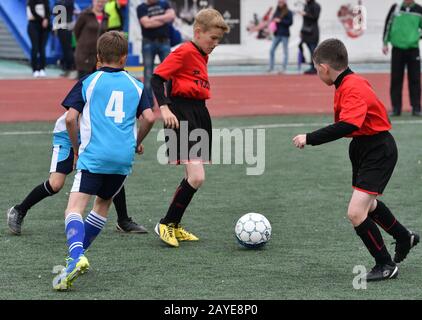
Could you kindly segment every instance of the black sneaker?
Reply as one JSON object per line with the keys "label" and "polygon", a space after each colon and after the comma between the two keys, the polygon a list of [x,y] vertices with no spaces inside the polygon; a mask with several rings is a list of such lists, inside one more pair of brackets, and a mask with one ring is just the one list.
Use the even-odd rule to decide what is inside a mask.
{"label": "black sneaker", "polygon": [[366,277],[366,281],[368,282],[385,280],[397,278],[398,274],[398,268],[395,263],[391,263],[389,264],[385,264],[381,265],[379,264],[375,265],[369,273],[367,273]]}
{"label": "black sneaker", "polygon": [[393,259],[395,263],[399,263],[403,261],[407,256],[411,248],[415,246],[419,243],[420,239],[419,235],[411,231],[409,231],[409,238],[405,241],[398,241],[396,242],[394,259]]}
{"label": "black sneaker", "polygon": [[389,116],[392,117],[397,117],[401,115],[401,113],[397,111],[391,111],[390,113],[389,111]]}
{"label": "black sneaker", "polygon": [[129,217],[129,218],[122,221],[118,221],[116,225],[117,232],[118,231],[128,233],[143,233],[141,234],[148,233],[148,232],[145,227],[142,226],[133,221],[132,218]]}
{"label": "black sneaker", "polygon": [[14,206],[10,208],[7,212],[7,223],[9,228],[11,232],[17,235],[21,235],[21,229],[23,224],[24,214]]}
{"label": "black sneaker", "polygon": [[421,117],[422,116],[422,112],[420,111],[413,111],[412,114],[412,116],[419,117]]}

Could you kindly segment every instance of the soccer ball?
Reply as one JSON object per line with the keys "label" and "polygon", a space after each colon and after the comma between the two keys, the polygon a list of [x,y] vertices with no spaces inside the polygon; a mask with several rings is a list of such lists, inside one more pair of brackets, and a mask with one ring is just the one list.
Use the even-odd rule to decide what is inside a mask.
{"label": "soccer ball", "polygon": [[271,235],[271,225],[267,218],[261,214],[257,213],[247,213],[240,218],[237,222],[235,228],[235,234],[238,241],[241,245],[250,248],[257,248],[261,247],[267,243],[270,239]]}

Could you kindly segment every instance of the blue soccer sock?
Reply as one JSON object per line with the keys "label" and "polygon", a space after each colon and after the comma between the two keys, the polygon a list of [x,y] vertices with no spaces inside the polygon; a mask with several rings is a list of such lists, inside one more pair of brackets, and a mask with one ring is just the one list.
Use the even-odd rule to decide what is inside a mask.
{"label": "blue soccer sock", "polygon": [[66,216],[65,222],[65,230],[67,239],[67,243],[69,247],[69,256],[74,259],[78,258],[82,254],[84,253],[83,244],[84,236],[85,234],[83,220],[81,214],[77,213],[71,213]]}
{"label": "blue soccer sock", "polygon": [[95,239],[101,231],[105,224],[107,220],[107,218],[101,216],[95,212],[91,211],[84,221],[85,235],[85,237],[83,243],[83,247],[85,251],[91,244]]}

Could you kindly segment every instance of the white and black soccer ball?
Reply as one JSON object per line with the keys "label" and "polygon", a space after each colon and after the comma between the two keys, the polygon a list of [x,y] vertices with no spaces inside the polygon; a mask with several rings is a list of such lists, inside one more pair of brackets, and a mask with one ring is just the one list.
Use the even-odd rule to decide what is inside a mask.
{"label": "white and black soccer ball", "polygon": [[238,241],[241,245],[250,248],[258,248],[263,246],[270,240],[271,236],[271,225],[267,218],[263,215],[258,213],[247,213],[240,218],[237,222],[235,228],[235,234]]}

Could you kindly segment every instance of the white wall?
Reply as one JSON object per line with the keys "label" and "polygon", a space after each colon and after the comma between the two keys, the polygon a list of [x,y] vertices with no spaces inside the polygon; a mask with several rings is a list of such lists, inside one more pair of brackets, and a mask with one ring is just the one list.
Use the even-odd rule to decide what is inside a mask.
{"label": "white wall", "polygon": [[[386,61],[390,59],[381,53],[384,22],[389,9],[396,1],[392,0],[363,0],[362,4],[366,7],[367,15],[367,28],[361,37],[353,39],[348,37],[337,16],[337,12],[341,5],[350,4],[357,5],[358,0],[317,0],[322,9],[319,21],[320,31],[320,40],[332,37],[340,38],[348,46],[350,62],[371,62]],[[222,45],[214,50],[210,63],[220,64],[225,63],[267,63],[271,44],[271,40],[261,39],[256,39],[256,34],[251,34],[245,29],[252,18],[254,12],[261,16],[272,6],[276,6],[278,0],[241,0],[241,45]],[[141,54],[141,32],[136,16],[136,6],[143,0],[131,0],[130,40],[133,45],[133,54]],[[297,63],[297,46],[299,42],[299,33],[302,23],[301,15],[295,15],[293,24],[290,29],[291,33],[289,45],[289,63]],[[297,0],[288,0],[288,4],[292,10]],[[281,62],[281,46],[278,50],[277,62]]]}

